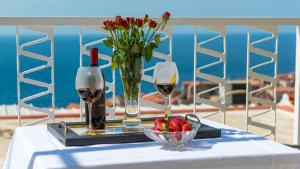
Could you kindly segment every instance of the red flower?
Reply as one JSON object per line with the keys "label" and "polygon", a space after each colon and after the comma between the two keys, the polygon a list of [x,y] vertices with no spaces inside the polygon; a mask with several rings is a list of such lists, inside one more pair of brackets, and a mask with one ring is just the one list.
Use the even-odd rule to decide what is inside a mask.
{"label": "red flower", "polygon": [[106,27],[104,28],[108,28],[109,22],[109,20],[105,20],[103,23],[103,25]]}
{"label": "red flower", "polygon": [[130,27],[131,26],[135,23],[135,18],[133,17],[127,17],[126,20]]}
{"label": "red flower", "polygon": [[114,22],[110,20],[107,20],[103,22],[104,28],[108,30],[114,30],[115,28],[115,22]]}
{"label": "red flower", "polygon": [[103,23],[105,29],[109,29],[109,25],[110,21],[109,20],[105,20]]}
{"label": "red flower", "polygon": [[137,23],[138,27],[142,27],[144,22],[144,20],[140,18],[137,18],[136,21],[136,25]]}
{"label": "red flower", "polygon": [[164,12],[163,16],[162,14],[163,19],[168,20],[170,18],[171,14],[167,11],[165,12]]}
{"label": "red flower", "polygon": [[121,20],[119,23],[119,25],[125,28],[128,28],[128,24],[126,20]]}
{"label": "red flower", "polygon": [[120,25],[120,24],[123,20],[124,19],[120,16],[116,16],[115,19],[115,21],[116,25]]}
{"label": "red flower", "polygon": [[157,22],[151,19],[149,19],[149,27],[151,28],[155,28],[157,26]]}
{"label": "red flower", "polygon": [[120,26],[126,28],[128,28],[128,22],[125,20],[120,16],[116,16],[115,19],[115,25]]}
{"label": "red flower", "polygon": [[110,21],[109,23],[109,27],[113,30],[115,29],[115,22],[114,21]]}
{"label": "red flower", "polygon": [[124,19],[122,17],[118,15],[118,16],[115,17],[116,22],[117,21],[122,20]]}

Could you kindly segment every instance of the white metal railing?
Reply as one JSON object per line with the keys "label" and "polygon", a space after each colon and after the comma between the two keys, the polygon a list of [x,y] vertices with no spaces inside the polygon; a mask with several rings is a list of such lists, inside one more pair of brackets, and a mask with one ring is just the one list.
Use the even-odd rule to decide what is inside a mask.
{"label": "white metal railing", "polygon": [[[204,41],[199,42],[198,37],[199,32],[199,28],[197,26],[194,35],[194,91],[194,112],[196,113],[197,104],[201,103],[215,107],[220,111],[212,113],[201,118],[206,118],[222,113],[223,118],[222,119],[223,123],[226,123],[225,114],[226,100],[225,96],[226,88],[226,26],[219,26],[205,26],[204,28],[217,33],[216,35],[209,39]],[[217,87],[215,87],[199,92],[197,92],[196,84],[197,78],[201,78],[205,80],[210,81],[217,83]],[[203,54],[211,56],[217,58],[218,60],[214,62],[198,67],[197,68],[197,63],[202,61],[197,54]],[[221,52],[204,47],[205,44],[212,42],[221,38],[222,40],[222,51]],[[222,70],[215,70],[217,71],[221,71],[223,75],[220,77],[215,75],[209,74],[202,72],[204,70],[220,64],[223,63]],[[206,98],[200,96],[216,90],[220,91],[218,93],[219,97],[218,101],[212,101]]]}
{"label": "white metal railing", "polygon": [[[167,61],[170,61],[172,56],[172,29],[174,26],[187,25],[198,27],[204,27],[210,30],[219,32],[219,36],[214,38],[224,38],[224,43],[223,45],[224,51],[219,53],[214,52],[201,47],[201,43],[195,37],[195,61],[197,61],[197,53],[204,53],[219,58],[226,66],[226,26],[233,25],[243,25],[248,27],[265,29],[274,35],[277,42],[277,27],[280,25],[292,25],[296,26],[296,63],[300,63],[300,18],[173,18],[169,21],[166,33],[167,38],[170,40],[169,53],[165,54],[155,53],[154,55],[159,58],[163,58]],[[47,59],[42,56],[31,53],[24,53],[23,48],[25,46],[41,42],[47,39],[51,40],[52,50],[54,50],[53,45],[54,41],[52,32],[53,26],[71,25],[83,27],[96,28],[96,31],[104,32],[99,24],[110,17],[0,17],[0,25],[13,25],[17,26],[17,30],[22,27],[28,27],[26,28],[36,27],[43,28],[43,30],[37,30],[47,34],[46,39],[41,39],[25,44],[19,44],[18,31],[17,32],[17,58],[21,57],[21,53],[30,57],[42,60]],[[19,107],[25,107],[24,102],[31,99],[39,97],[46,94],[52,94],[52,111],[47,112],[49,116],[48,119],[54,119],[53,110],[55,106],[54,101],[55,96],[54,87],[54,75],[51,77],[52,83],[48,84],[38,82],[23,78],[23,74],[49,67],[51,67],[54,71],[54,63],[50,60],[54,58],[52,56],[46,65],[22,72],[19,69],[20,64],[18,60],[18,85],[22,82],[34,84],[38,86],[44,86],[48,88],[47,91],[25,98],[20,98],[20,87],[18,86],[18,99]],[[300,89],[300,64],[296,64],[295,100],[294,127],[294,144],[300,144]],[[194,82],[198,77],[214,81],[218,80],[219,98],[223,98],[225,91],[223,88],[226,78],[226,71],[225,67],[223,68],[224,76],[220,79],[207,75],[202,74],[200,70],[206,67],[201,68],[194,66],[195,75]],[[251,42],[249,31],[248,34],[248,54],[244,57],[250,58],[250,51],[272,59],[272,60],[277,66],[277,51],[272,54],[267,51],[263,51],[257,48],[253,47],[258,42]],[[275,73],[274,77],[268,77],[264,75],[259,75],[252,71],[253,67],[248,64],[247,68],[248,72],[247,80],[254,76],[271,82],[274,88],[274,100],[276,97],[276,68],[274,69]],[[80,41],[80,59],[83,54],[87,54],[85,48],[90,44],[83,44]],[[225,113],[224,106],[227,100],[225,100],[219,104],[211,103],[221,110],[219,111]],[[250,91],[250,87],[248,84],[247,103],[255,101],[251,95],[254,91]],[[269,105],[270,105],[276,119],[276,111],[273,105],[276,101],[267,102],[260,100],[258,100]],[[250,113],[247,105],[247,125],[253,125]],[[206,103],[210,104],[211,102],[195,97],[195,103]],[[152,106],[160,109],[160,105],[158,105],[146,102],[141,98],[143,104]],[[154,81],[150,76],[144,75],[142,79],[150,82]],[[109,83],[109,92],[114,92],[114,82]],[[109,61],[109,57],[100,54],[100,58],[105,59]],[[154,68],[145,68],[144,73]],[[101,43],[101,40],[93,42],[96,43]],[[113,107],[110,112],[113,116]],[[270,128],[273,134],[274,129]]]}
{"label": "white metal railing", "polygon": [[[276,95],[277,79],[278,45],[278,31],[276,26],[259,26],[254,27],[250,27],[249,29],[255,29],[269,34],[269,36],[253,41],[251,39],[251,34],[248,30],[247,37],[247,82],[246,105],[246,110],[247,114],[246,119],[246,128],[248,132],[249,130],[248,126],[251,125],[259,127],[269,131],[263,136],[268,136],[273,135],[274,141],[276,138],[276,123],[277,119],[276,112]],[[268,110],[261,112],[255,114],[251,113],[249,104],[252,102],[259,103],[268,106],[269,108]],[[256,69],[270,64],[274,64],[273,72],[274,74],[273,76],[267,75],[256,71]],[[257,54],[262,57],[268,58],[270,60],[252,66],[250,58],[251,58],[251,53]],[[257,45],[269,41],[275,39],[274,46],[275,49],[274,52],[264,50],[256,46]],[[258,79],[269,84],[265,85],[265,86],[258,89],[252,90],[249,81],[252,79]],[[273,99],[268,99],[260,98],[253,95],[265,90],[267,89],[272,89],[273,93]],[[263,118],[264,114],[270,114],[271,112],[273,115],[273,119],[270,124],[266,124],[258,121],[259,118]]]}
{"label": "white metal railing", "polygon": [[[20,30],[25,28],[21,26],[17,26],[16,31],[17,67],[17,79],[18,109],[18,122],[21,126],[21,109],[26,109],[40,112],[48,114],[48,117],[37,120],[32,122],[26,125],[33,125],[41,122],[50,120],[54,120],[55,99],[54,84],[54,46],[53,29],[52,27],[38,26],[27,26],[26,28],[34,31],[44,35],[43,37],[38,39],[21,44],[20,35]],[[41,43],[45,42],[50,40],[50,56],[47,56],[26,50],[26,47],[32,46]],[[51,68],[50,83],[48,83],[30,78],[24,76],[47,68]],[[28,101],[42,97],[48,95],[52,95],[50,109],[36,107],[27,103]],[[22,64],[21,57],[26,57],[37,60],[43,61],[46,63],[37,67],[31,68],[24,71],[20,71],[20,64]],[[47,88],[43,91],[26,97],[21,97],[22,92],[21,89],[21,83],[29,84],[36,87],[40,87]]]}

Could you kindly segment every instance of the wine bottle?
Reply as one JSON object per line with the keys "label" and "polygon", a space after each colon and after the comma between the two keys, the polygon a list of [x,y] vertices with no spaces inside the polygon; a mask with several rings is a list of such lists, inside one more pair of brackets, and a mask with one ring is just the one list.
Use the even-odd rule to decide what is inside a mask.
{"label": "wine bottle", "polygon": [[[94,129],[104,129],[105,127],[106,117],[105,98],[105,90],[103,90],[99,99],[95,101],[92,106],[92,114],[91,112],[92,118],[92,124]],[[98,48],[91,48],[90,51],[90,66],[93,66],[98,67]],[[89,122],[89,113],[88,106],[89,105],[85,104],[85,111],[86,123],[88,126]],[[102,89],[105,89],[105,78],[103,74],[104,73],[102,73],[104,81],[104,88]]]}

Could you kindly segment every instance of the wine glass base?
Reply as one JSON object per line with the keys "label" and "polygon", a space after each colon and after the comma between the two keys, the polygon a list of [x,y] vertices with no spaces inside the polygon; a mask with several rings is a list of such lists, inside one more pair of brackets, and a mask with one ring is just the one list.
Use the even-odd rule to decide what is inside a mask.
{"label": "wine glass base", "polygon": [[86,133],[88,135],[93,136],[97,134],[96,131],[97,130],[87,128]]}

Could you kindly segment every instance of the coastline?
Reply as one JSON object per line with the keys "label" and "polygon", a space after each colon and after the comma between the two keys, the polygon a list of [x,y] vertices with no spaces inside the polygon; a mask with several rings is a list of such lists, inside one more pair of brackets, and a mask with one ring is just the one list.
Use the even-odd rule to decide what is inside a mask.
{"label": "coastline", "polygon": [[[80,117],[80,109],[76,108],[70,108],[66,109],[64,108],[60,108],[55,110],[55,117],[57,118],[76,117]],[[172,114],[193,113],[193,105],[172,105]],[[163,115],[163,111],[146,107],[141,107],[141,115],[151,116],[152,115],[158,116]],[[22,113],[21,118],[24,119],[31,119],[47,117],[47,114],[33,111],[29,112],[31,113]],[[215,108],[210,106],[203,105],[201,106],[197,106],[196,113],[209,113],[216,112],[219,110]],[[17,112],[15,111],[9,112],[6,114],[1,113],[1,109],[4,105],[0,105],[0,119],[17,119],[18,117]],[[285,112],[290,113],[294,113],[294,109],[293,107],[289,105],[285,105],[277,104],[276,108]],[[226,107],[226,111],[244,111],[246,110],[244,106],[240,105],[241,106],[230,106]],[[116,116],[122,116],[124,113],[124,107],[116,107]],[[249,109],[254,110],[264,110],[269,108],[266,106],[254,106]],[[17,108],[16,105],[13,105],[14,108]],[[5,106],[9,106],[10,105],[6,105]]]}
{"label": "coastline", "polygon": [[[289,112],[294,112],[293,102],[294,97],[294,93],[295,73],[286,73],[278,75],[277,98],[277,108]],[[177,90],[173,92],[171,100],[172,106],[172,111],[175,113],[189,112],[189,113],[193,112],[193,82],[187,81],[182,82],[182,88]],[[228,103],[227,110],[245,110],[244,97],[245,99],[245,80],[229,80],[227,88],[229,95],[232,94],[228,99],[227,97]],[[55,109],[55,115],[58,117],[79,117],[80,112],[80,108],[79,103],[70,103],[65,107],[59,107]],[[17,104],[8,105],[0,105],[0,119],[12,119],[17,118]],[[22,118],[36,118],[45,117],[46,115],[39,112],[26,109],[22,110]],[[124,111],[124,98],[121,96],[116,96],[116,107],[115,109],[116,115],[122,115]],[[219,110],[215,108],[207,105],[197,105],[197,113],[214,112]],[[216,84],[209,82],[205,81],[201,82],[202,81],[196,83],[196,90],[200,91],[214,86]],[[163,114],[163,111],[148,107],[141,107],[141,113],[150,115],[153,114]],[[146,100],[161,104],[163,103],[162,97],[158,94],[149,95],[145,97]],[[210,93],[206,97],[214,102],[219,100],[218,93]],[[265,84],[257,80],[254,80],[250,82],[252,86],[260,87]],[[260,97],[264,98],[268,98],[272,97],[270,93],[267,89],[266,91],[261,92]],[[268,107],[258,104],[251,104],[252,109],[264,109]],[[107,97],[106,102],[106,106],[112,106],[112,100]],[[242,92],[233,94],[236,89],[235,85],[240,87],[238,91]]]}

